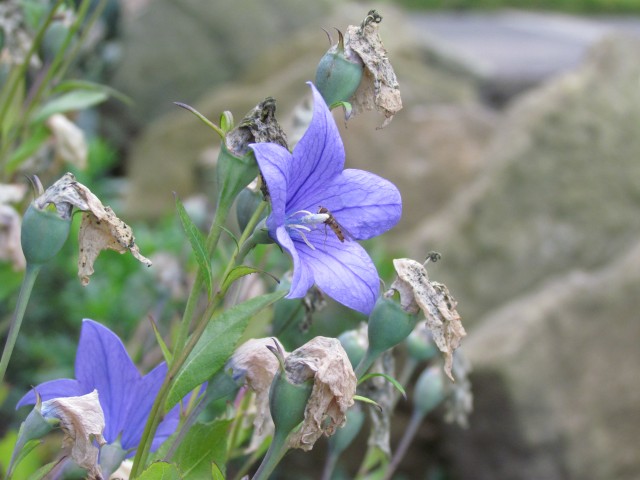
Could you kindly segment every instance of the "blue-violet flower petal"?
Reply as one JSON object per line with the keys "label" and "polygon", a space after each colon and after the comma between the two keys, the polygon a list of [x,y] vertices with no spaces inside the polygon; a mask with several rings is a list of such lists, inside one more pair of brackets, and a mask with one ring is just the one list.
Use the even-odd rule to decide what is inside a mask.
{"label": "blue-violet flower petal", "polygon": [[260,143],[251,145],[268,188],[272,209],[266,223],[271,237],[292,257],[294,268],[291,290],[286,298],[301,298],[314,283],[322,290],[337,301],[355,310],[369,314],[373,308],[379,291],[379,278],[375,266],[367,253],[355,240],[365,240],[381,234],[393,227],[400,219],[402,207],[400,192],[392,183],[372,173],[354,169],[343,170],[345,158],[344,147],[334,120],[321,95],[311,83],[313,97],[313,117],[307,130],[292,152],[276,144]]}

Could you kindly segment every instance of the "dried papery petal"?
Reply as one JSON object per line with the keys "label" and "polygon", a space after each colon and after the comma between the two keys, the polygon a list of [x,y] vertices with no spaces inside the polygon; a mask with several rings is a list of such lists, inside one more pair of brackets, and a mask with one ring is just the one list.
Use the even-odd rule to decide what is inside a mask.
{"label": "dried papery petal", "polygon": [[109,480],[128,480],[130,476],[133,464],[133,460],[124,460],[117,470],[110,475]]}
{"label": "dried papery petal", "polygon": [[121,253],[130,252],[138,260],[147,266],[151,266],[151,261],[142,255],[136,244],[131,227],[118,218],[111,208],[103,205],[99,198],[94,195],[89,189],[77,181],[72,173],[66,173],[40,196],[34,200],[35,206],[41,210],[50,204],[54,204],[61,218],[70,219],[74,207],[85,212],[82,217],[82,223],[80,227],[80,254],[78,260],[78,275],[83,285],[88,285],[89,277],[93,272],[93,264],[101,251],[108,249]]}
{"label": "dried papery petal", "polygon": [[78,263],[79,269],[78,274],[83,285],[88,285],[90,275],[94,273],[93,265],[100,252],[106,249],[114,250],[121,254],[129,251],[138,260],[147,266],[151,266],[152,262],[141,254],[135,240],[131,227],[117,217],[109,206],[103,208],[104,213],[100,217],[92,213],[83,213],[79,234],[80,253]]}
{"label": "dried papery petal", "polygon": [[84,133],[79,127],[65,116],[61,114],[55,114],[47,119],[46,124],[53,134],[55,143],[55,151],[56,155],[66,162],[82,170],[86,168],[88,155],[88,147]]}
{"label": "dried papery petal", "polygon": [[311,450],[319,437],[323,434],[327,436],[332,435],[337,427],[341,427],[345,423],[347,409],[354,403],[353,397],[355,393],[357,381],[347,354],[338,340],[334,338],[322,337],[316,337],[297,349],[288,356],[285,362],[285,370],[287,378],[293,383],[300,384],[309,379],[313,379],[314,385],[305,410],[305,419],[300,429],[289,437],[289,448],[299,448],[305,450]]}
{"label": "dried papery petal", "polygon": [[451,295],[445,285],[430,281],[425,267],[417,261],[406,259],[393,259],[393,261],[398,277],[390,287],[399,292],[401,297],[401,304],[405,310],[415,313],[416,305],[422,310],[426,318],[427,326],[432,333],[434,341],[445,357],[444,371],[453,381],[452,370],[453,353],[460,343],[461,338],[466,335],[460,316],[456,309],[457,303]]}
{"label": "dried papery petal", "polygon": [[398,82],[392,66],[388,58],[387,52],[378,33],[378,21],[365,21],[361,26],[350,25],[345,36],[345,48],[349,48],[356,52],[362,60],[365,66],[364,74],[359,87],[351,99],[354,115],[366,111],[375,109],[385,116],[382,128],[388,125],[396,113],[402,109],[402,102]]}
{"label": "dried papery petal", "polygon": [[96,390],[83,396],[57,398],[42,402],[42,415],[46,418],[56,418],[60,420],[60,425],[65,435],[63,443],[64,447],[71,449],[71,457],[78,465],[88,471],[88,478],[102,478],[98,464],[98,456],[99,448],[95,445],[94,440],[100,446],[106,443],[102,435],[105,427],[104,415],[98,399],[98,392]]}
{"label": "dried papery petal", "polygon": [[265,437],[273,433],[274,428],[269,409],[269,389],[279,366],[278,358],[266,347],[275,347],[285,354],[284,349],[278,340],[273,337],[258,339],[251,339],[244,343],[236,350],[227,364],[227,368],[232,370],[234,380],[244,379],[247,385],[255,392],[256,398],[255,402],[256,412],[254,423],[254,433],[249,450],[257,448]]}

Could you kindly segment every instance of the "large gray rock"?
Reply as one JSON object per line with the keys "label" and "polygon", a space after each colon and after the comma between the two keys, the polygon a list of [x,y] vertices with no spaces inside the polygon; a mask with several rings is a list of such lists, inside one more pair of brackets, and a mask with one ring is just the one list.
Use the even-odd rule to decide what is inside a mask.
{"label": "large gray rock", "polygon": [[578,265],[586,269],[601,266],[637,239],[640,232],[640,190],[638,186],[640,175],[640,136],[637,129],[640,124],[640,41],[634,38],[612,37],[595,46],[581,68],[523,96],[506,112],[484,157],[482,174],[463,191],[455,192],[446,208],[417,227],[408,244],[416,256],[429,249],[443,252],[442,279],[463,299],[459,309],[470,324],[489,310],[534,287],[551,276],[564,273]]}
{"label": "large gray rock", "polygon": [[508,109],[485,155],[485,171],[463,191],[457,191],[447,207],[415,230],[410,247],[417,256],[429,248],[443,252],[443,261],[430,269],[433,277],[445,282],[459,301],[458,309],[469,328],[463,345],[475,368],[473,381],[477,407],[469,431],[456,434],[450,455],[460,478],[534,480],[640,479],[640,457],[637,453],[637,440],[640,436],[640,380],[636,369],[640,362],[640,325],[637,296],[640,285],[640,161],[640,88],[640,41],[631,38],[611,37],[595,47],[583,67],[523,96]]}
{"label": "large gray rock", "polygon": [[592,272],[576,269],[514,300],[483,318],[477,328],[472,329],[464,346],[475,370],[473,378],[477,409],[471,420],[469,430],[456,433],[449,446],[459,478],[527,480],[600,479],[635,480],[640,476],[640,459],[637,440],[640,436],[640,378],[637,368],[640,363],[640,323],[637,294],[640,289],[640,242],[627,251],[618,251],[615,259],[602,268]]}

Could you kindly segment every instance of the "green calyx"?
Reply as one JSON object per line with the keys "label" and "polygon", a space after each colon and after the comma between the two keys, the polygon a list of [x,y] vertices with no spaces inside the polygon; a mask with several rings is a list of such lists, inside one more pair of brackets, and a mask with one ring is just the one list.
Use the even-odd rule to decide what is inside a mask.
{"label": "green calyx", "polygon": [[223,208],[228,209],[236,197],[258,174],[258,166],[252,151],[241,157],[234,155],[226,146],[223,141],[218,159],[216,171],[218,195],[218,208]]}
{"label": "green calyx", "polygon": [[301,423],[304,419],[304,414],[308,400],[312,390],[313,384],[311,381],[306,381],[300,384],[296,384],[291,382],[283,371],[279,370],[272,382],[269,394],[269,400],[271,415],[277,432],[289,433]]}
{"label": "green calyx", "polygon": [[360,58],[348,48],[345,48],[343,34],[338,30],[339,38],[339,42],[330,48],[320,61],[317,67],[316,72],[315,84],[318,89],[329,106],[333,105],[339,102],[347,102],[353,95],[359,86],[362,79],[364,67]]}
{"label": "green calyx", "polygon": [[50,260],[59,252],[66,241],[70,230],[71,223],[71,219],[62,219],[55,211],[43,210],[38,209],[34,204],[30,204],[23,218],[21,230],[21,243],[23,252],[28,264],[34,266],[42,265]]}

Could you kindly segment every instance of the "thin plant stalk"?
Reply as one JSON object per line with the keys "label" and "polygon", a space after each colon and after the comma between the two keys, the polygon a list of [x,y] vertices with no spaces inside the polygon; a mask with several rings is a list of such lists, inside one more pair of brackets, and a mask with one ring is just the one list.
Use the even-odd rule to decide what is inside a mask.
{"label": "thin plant stalk", "polygon": [[[149,455],[152,441],[162,416],[162,411],[173,380],[182,367],[184,363],[204,332],[209,321],[213,316],[224,298],[226,291],[221,289],[214,297],[203,314],[179,355],[174,355],[173,362],[157,395],[148,418],[134,461],[130,478],[134,478],[142,472]],[[257,224],[262,213],[267,206],[264,201],[255,211],[240,239],[239,244],[244,244]],[[248,250],[237,249],[228,263],[224,275],[220,278],[224,279],[234,266],[244,258],[241,254],[247,254]],[[221,228],[211,230],[215,232]]]}
{"label": "thin plant stalk", "polygon": [[42,265],[32,265],[28,264],[25,273],[17,302],[11,322],[5,346],[0,361],[0,384],[2,383],[16,342],[27,305],[36,279]]}
{"label": "thin plant stalk", "polygon": [[288,450],[287,440],[289,432],[284,432],[276,430],[273,437],[271,444],[258,470],[252,478],[252,480],[268,480],[271,474],[280,461],[284,456]]}
{"label": "thin plant stalk", "polygon": [[395,451],[391,460],[387,466],[383,480],[391,480],[393,474],[406,454],[424,418],[425,413],[416,409],[412,415],[409,424],[404,433],[399,445]]}
{"label": "thin plant stalk", "polygon": [[[0,125],[3,125],[11,103],[16,94],[21,81],[24,81],[31,59],[41,44],[45,33],[48,27],[54,19],[56,10],[63,2],[63,0],[57,0],[51,9],[41,28],[38,31],[29,50],[26,55],[23,62],[15,73],[10,76],[7,82],[0,91]],[[6,156],[13,143],[10,138],[3,138],[0,144],[0,173],[4,178],[4,167],[6,160]],[[1,134],[3,129],[0,129]]]}
{"label": "thin plant stalk", "polygon": [[[191,327],[195,309],[201,292],[204,285],[204,273],[199,267],[194,284],[190,292],[183,314],[182,320],[180,323],[174,347],[174,358],[180,354],[186,342]],[[216,248],[222,232],[222,227],[226,222],[229,210],[225,208],[218,208],[215,213],[206,244],[209,255],[212,255]]]}

